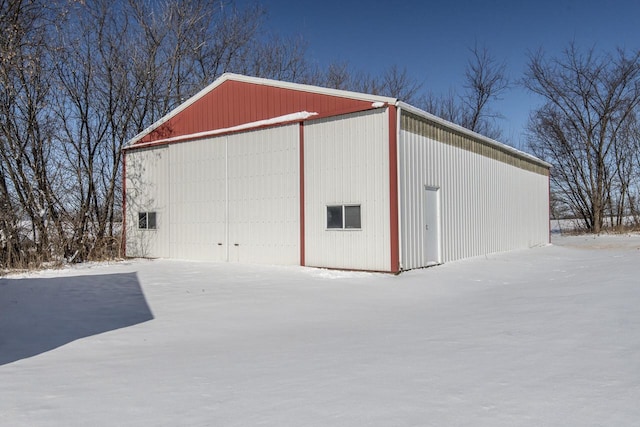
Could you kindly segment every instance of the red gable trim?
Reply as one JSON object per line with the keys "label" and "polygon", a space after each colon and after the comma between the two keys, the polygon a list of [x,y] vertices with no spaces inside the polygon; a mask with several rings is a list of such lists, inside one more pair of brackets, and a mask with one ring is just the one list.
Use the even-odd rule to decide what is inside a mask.
{"label": "red gable trim", "polygon": [[145,135],[136,142],[141,144],[171,138],[228,128],[303,111],[319,113],[314,118],[326,117],[360,111],[373,108],[371,101],[347,98],[327,94],[307,92],[299,90],[240,81],[226,80]]}

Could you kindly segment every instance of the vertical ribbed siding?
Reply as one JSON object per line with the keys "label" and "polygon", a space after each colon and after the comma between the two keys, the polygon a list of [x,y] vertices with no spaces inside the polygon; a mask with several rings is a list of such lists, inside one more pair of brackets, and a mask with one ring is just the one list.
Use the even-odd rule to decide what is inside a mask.
{"label": "vertical ribbed siding", "polygon": [[[309,122],[305,124],[304,154],[305,174],[305,218],[306,264],[310,266],[386,271],[390,271],[389,158],[387,109],[381,109]],[[362,230],[326,230],[326,205],[357,204],[361,205]]]}
{"label": "vertical ribbed siding", "polygon": [[158,229],[154,231],[127,230],[127,253],[132,256],[165,257],[185,259],[277,264],[299,264],[299,168],[298,125],[296,124],[154,148],[127,152],[127,223],[137,226],[137,211],[151,210],[158,211]]}
{"label": "vertical ribbed siding", "polygon": [[[169,197],[169,171],[168,152],[167,148],[130,151],[126,153],[127,172],[126,179],[126,252],[128,256],[137,257],[164,257],[169,256],[169,230],[170,232],[168,203]],[[138,212],[156,212],[157,230],[138,230]]]}
{"label": "vertical ribbed siding", "polygon": [[544,165],[541,161],[525,154],[509,148],[503,144],[492,142],[486,138],[482,137],[467,130],[457,130],[453,127],[448,127],[444,124],[408,111],[403,110],[400,118],[401,124],[401,129],[458,148],[468,151],[529,171],[548,176],[549,172],[548,165]]}
{"label": "vertical ribbed siding", "polygon": [[156,140],[235,126],[303,111],[314,112],[322,116],[345,112],[358,111],[370,108],[371,102],[337,96],[251,83],[228,80],[187,107],[178,114],[143,137],[139,142],[150,142]]}
{"label": "vertical ribbed siding", "polygon": [[298,265],[300,258],[299,149],[299,128],[297,124],[232,135],[228,136],[229,197],[229,261],[257,263]]}
{"label": "vertical ribbed siding", "polygon": [[548,242],[548,176],[531,169],[528,165],[523,168],[510,163],[518,163],[507,158],[493,159],[494,153],[489,150],[479,150],[475,147],[465,147],[466,141],[455,141],[446,129],[439,128],[433,130],[433,138],[448,139],[454,143],[443,143],[422,135],[404,130],[400,131],[400,179],[402,263],[403,269],[424,267],[424,185],[440,187],[441,212],[442,260],[445,262],[495,252],[544,244]]}
{"label": "vertical ribbed siding", "polygon": [[224,261],[226,257],[225,190],[225,149],[226,137],[199,140],[181,144],[170,145],[171,186],[171,258]]}

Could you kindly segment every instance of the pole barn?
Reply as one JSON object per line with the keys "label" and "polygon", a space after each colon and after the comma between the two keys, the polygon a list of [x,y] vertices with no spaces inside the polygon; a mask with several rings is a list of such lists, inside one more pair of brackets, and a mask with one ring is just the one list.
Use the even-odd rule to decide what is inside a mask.
{"label": "pole barn", "polygon": [[543,245],[549,243],[549,165],[537,158],[453,124],[393,98],[229,74],[224,75],[131,140],[124,151],[124,245],[127,256],[173,258],[230,262],[298,265],[344,269],[397,272],[490,253]]}

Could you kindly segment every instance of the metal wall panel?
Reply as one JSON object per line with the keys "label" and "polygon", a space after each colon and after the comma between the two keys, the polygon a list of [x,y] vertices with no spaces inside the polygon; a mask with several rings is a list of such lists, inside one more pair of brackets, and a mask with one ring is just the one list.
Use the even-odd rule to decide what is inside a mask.
{"label": "metal wall panel", "polygon": [[[169,170],[168,151],[166,147],[157,149],[146,149],[126,152],[126,194],[125,198],[126,220],[126,252],[128,256],[139,257],[169,257],[169,211],[168,207],[169,193]],[[138,216],[139,212],[156,212],[157,229],[152,230],[139,230],[138,225]]]}
{"label": "metal wall panel", "polygon": [[545,175],[549,175],[549,165],[545,165],[542,161],[532,156],[486,138],[453,124],[448,127],[443,123],[438,122],[434,120],[443,121],[438,118],[430,119],[408,111],[402,110],[401,119],[401,129],[459,148],[479,154],[508,164],[523,169]]}
{"label": "metal wall panel", "polygon": [[128,230],[127,251],[132,256],[167,257],[185,259],[280,264],[298,264],[300,259],[299,142],[299,125],[295,124],[147,149],[128,151],[127,191],[128,199],[128,224],[137,224],[138,209],[154,209],[158,211],[158,230]]}
{"label": "metal wall panel", "polygon": [[170,145],[170,219],[171,223],[170,244],[170,257],[184,259],[226,261],[226,183],[226,137],[219,137]]}
{"label": "metal wall panel", "polygon": [[[387,109],[369,111],[307,122],[304,128],[305,204],[305,220],[306,264],[310,266],[355,269],[390,271],[389,158]],[[357,204],[361,205],[361,230],[326,230],[326,205]]]}
{"label": "metal wall panel", "polygon": [[[442,262],[450,261],[490,253],[540,245],[548,243],[548,176],[511,164],[507,161],[491,158],[491,153],[482,153],[454,144],[443,143],[423,135],[401,130],[399,145],[400,177],[400,196],[401,265],[404,270],[424,266],[424,221],[425,185],[440,188]],[[434,138],[445,138],[446,129],[442,129],[443,136],[434,131]]]}
{"label": "metal wall panel", "polygon": [[295,124],[228,136],[229,204],[229,261],[254,263],[299,265],[300,259],[299,124]]}

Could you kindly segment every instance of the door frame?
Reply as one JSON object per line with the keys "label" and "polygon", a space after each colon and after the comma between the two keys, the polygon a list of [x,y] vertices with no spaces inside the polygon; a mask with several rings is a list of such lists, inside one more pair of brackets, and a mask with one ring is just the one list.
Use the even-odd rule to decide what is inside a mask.
{"label": "door frame", "polygon": [[[423,203],[424,213],[423,217],[424,249],[424,257],[423,262],[426,266],[442,264],[441,224],[441,187],[439,186],[425,184],[423,188],[424,190],[424,199]],[[432,229],[428,229],[429,226],[433,227],[433,224],[428,223],[427,218],[430,216],[435,216],[435,234]],[[430,259],[430,249],[435,249],[435,259]],[[430,204],[430,191],[435,200],[435,204]],[[435,244],[431,241],[427,241],[429,237],[435,237]],[[430,245],[434,244],[435,248]]]}

